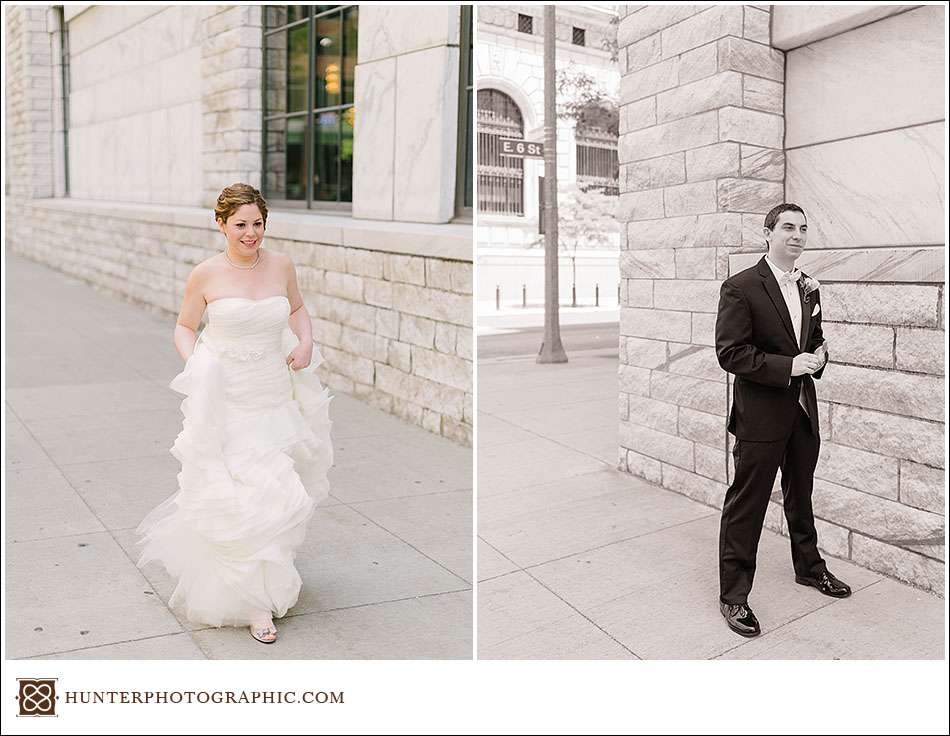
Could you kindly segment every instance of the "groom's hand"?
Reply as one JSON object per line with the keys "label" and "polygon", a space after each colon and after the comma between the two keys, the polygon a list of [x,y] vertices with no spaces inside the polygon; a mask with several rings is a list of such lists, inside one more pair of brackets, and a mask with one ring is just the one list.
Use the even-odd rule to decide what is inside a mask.
{"label": "groom's hand", "polygon": [[793,358],[791,373],[792,376],[799,376],[805,374],[812,374],[818,370],[823,364],[823,360],[818,356],[812,353],[801,353]]}

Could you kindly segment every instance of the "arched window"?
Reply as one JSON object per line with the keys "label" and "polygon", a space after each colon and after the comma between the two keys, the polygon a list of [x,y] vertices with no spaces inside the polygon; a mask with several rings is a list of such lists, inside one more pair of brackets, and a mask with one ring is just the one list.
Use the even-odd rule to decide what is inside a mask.
{"label": "arched window", "polygon": [[523,159],[500,155],[500,139],[506,138],[523,139],[524,133],[523,119],[519,108],[509,96],[495,89],[478,90],[478,191],[479,211],[485,213],[524,215],[524,180]]}
{"label": "arched window", "polygon": [[579,123],[576,128],[576,181],[581,188],[587,190],[597,189],[608,195],[619,196],[619,176],[618,137],[615,129],[608,125],[592,125]]}

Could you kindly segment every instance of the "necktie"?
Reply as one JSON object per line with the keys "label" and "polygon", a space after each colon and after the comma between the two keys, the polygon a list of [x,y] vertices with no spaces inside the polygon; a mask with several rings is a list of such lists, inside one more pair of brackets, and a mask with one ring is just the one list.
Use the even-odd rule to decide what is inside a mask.
{"label": "necktie", "polygon": [[[790,286],[795,286],[802,276],[800,269],[795,269],[790,272],[784,272],[780,275],[778,280],[780,287],[784,287],[786,284]],[[799,403],[807,416],[808,412],[806,405],[804,395],[804,380],[802,379],[800,387],[799,398]]]}
{"label": "necktie", "polygon": [[799,281],[802,275],[800,269],[795,269],[790,272],[783,272],[779,278],[780,285],[788,284],[791,285]]}

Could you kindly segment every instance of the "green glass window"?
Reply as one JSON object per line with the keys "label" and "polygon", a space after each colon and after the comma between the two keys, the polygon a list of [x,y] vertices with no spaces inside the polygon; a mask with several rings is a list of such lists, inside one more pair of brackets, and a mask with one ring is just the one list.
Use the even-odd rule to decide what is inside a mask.
{"label": "green glass window", "polygon": [[286,200],[307,207],[341,206],[352,202],[354,107],[354,81],[357,56],[358,6],[264,6],[264,91],[263,171],[264,195],[277,200]]}

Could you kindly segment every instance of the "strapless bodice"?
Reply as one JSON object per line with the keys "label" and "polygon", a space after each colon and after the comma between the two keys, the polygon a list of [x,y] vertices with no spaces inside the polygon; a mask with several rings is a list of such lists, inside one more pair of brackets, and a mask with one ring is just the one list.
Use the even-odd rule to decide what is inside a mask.
{"label": "strapless bodice", "polygon": [[288,298],[282,295],[260,299],[229,297],[214,300],[207,305],[208,323],[200,338],[217,353],[242,360],[256,359],[281,351],[283,331],[288,328],[290,308]]}

